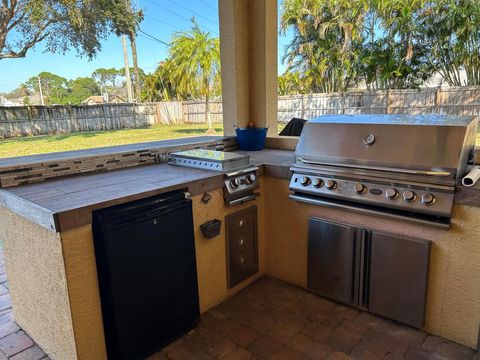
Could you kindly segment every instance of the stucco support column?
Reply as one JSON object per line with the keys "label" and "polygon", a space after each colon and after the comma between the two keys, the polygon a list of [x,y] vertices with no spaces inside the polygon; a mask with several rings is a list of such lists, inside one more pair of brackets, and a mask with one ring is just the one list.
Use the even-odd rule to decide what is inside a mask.
{"label": "stucco support column", "polygon": [[277,0],[219,0],[220,36],[222,76],[222,87],[224,131],[226,135],[234,135],[233,125],[243,127],[252,121],[259,127],[270,126],[269,136],[277,135],[277,65],[278,19]]}

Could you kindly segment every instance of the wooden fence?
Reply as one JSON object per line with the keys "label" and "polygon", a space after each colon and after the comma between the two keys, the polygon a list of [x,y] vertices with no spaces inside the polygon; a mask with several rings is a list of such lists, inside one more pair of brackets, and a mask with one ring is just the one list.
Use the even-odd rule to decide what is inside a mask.
{"label": "wooden fence", "polygon": [[[165,102],[141,104],[109,104],[90,106],[63,106],[45,107],[41,106],[21,107],[0,107],[0,137],[8,138],[16,136],[39,135],[48,134],[144,127],[156,124],[205,124],[205,103],[201,101],[190,101],[186,102]],[[463,115],[480,115],[480,87],[460,87],[456,88],[431,88],[419,90],[361,91],[344,93],[280,96],[278,102],[278,120],[284,124],[294,117],[308,119],[325,114],[364,114],[368,113],[413,114],[424,114],[429,113]],[[221,99],[210,102],[211,116],[213,123],[222,123],[223,119]]]}

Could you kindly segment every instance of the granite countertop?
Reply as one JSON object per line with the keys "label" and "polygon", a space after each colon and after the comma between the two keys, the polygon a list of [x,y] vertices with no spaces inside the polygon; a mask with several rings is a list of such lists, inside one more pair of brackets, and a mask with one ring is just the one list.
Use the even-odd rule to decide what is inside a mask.
{"label": "granite countertop", "polygon": [[[0,190],[0,205],[31,220],[47,229],[59,232],[90,224],[92,220],[92,211],[98,209],[143,198],[178,189],[187,188],[193,195],[223,187],[223,174],[205,170],[176,167],[166,164],[154,164],[96,174],[72,177],[35,184]],[[238,152],[250,155],[251,163],[261,167],[259,172],[272,176],[289,179],[289,167],[294,163],[294,153],[290,151],[267,149],[259,152]]]}

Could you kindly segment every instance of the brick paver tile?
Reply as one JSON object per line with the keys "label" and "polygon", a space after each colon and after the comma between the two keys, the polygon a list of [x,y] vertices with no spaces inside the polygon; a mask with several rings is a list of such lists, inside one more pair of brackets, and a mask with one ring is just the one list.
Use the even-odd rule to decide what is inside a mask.
{"label": "brick paver tile", "polygon": [[263,334],[261,335],[247,347],[248,350],[262,358],[265,358],[274,354],[280,351],[285,345],[285,343],[272,336]]}
{"label": "brick paver tile", "polygon": [[437,353],[448,358],[459,360],[468,360],[472,359],[473,355],[473,350],[455,343],[445,340],[435,336],[428,336],[423,345],[423,348],[431,352]]}
{"label": "brick paver tile", "polygon": [[246,347],[256,339],[260,334],[259,332],[247,326],[242,325],[236,329],[231,332],[228,336],[228,338],[238,345],[242,347]]}
{"label": "brick paver tile", "polygon": [[360,313],[360,311],[359,310],[352,307],[339,304],[336,304],[331,310],[332,314],[334,314],[339,316],[344,319],[351,320],[355,319]]}
{"label": "brick paver tile", "polygon": [[352,360],[355,359],[351,357],[351,356],[344,353],[343,352],[335,351],[335,352],[331,354],[328,358],[328,360]]}
{"label": "brick paver tile", "polygon": [[205,352],[201,352],[201,353],[194,357],[194,360],[212,360],[216,358],[214,357],[209,354]]}
{"label": "brick paver tile", "polygon": [[405,356],[405,359],[410,360],[451,360],[451,358],[446,357],[437,353],[431,352],[425,349],[420,347],[415,346],[410,348],[407,352]]}
{"label": "brick paver tile", "polygon": [[201,337],[195,334],[195,335],[185,338],[185,341],[179,344],[170,351],[167,351],[166,354],[169,359],[176,360],[192,359],[199,354],[208,347],[208,343]]}
{"label": "brick paver tile", "polygon": [[30,347],[34,344],[32,340],[22,331],[17,332],[9,335],[1,339],[0,340],[0,350],[8,356],[12,356]]}
{"label": "brick paver tile", "polygon": [[326,343],[333,348],[341,352],[348,353],[362,340],[363,334],[359,331],[353,328],[346,326],[342,324],[334,330],[332,334],[327,338]]}
{"label": "brick paver tile", "polygon": [[412,328],[408,326],[401,325],[397,325],[397,327],[390,332],[393,336],[403,339],[412,344],[418,345],[418,346],[422,345],[427,337],[427,334],[419,330]]}
{"label": "brick paver tile", "polygon": [[358,330],[363,331],[373,330],[382,331],[393,331],[397,325],[393,321],[387,320],[366,312],[361,312],[355,319],[351,321],[352,326],[356,327]]}
{"label": "brick paver tile", "polygon": [[289,347],[290,347],[299,352],[303,353],[309,357],[316,359],[323,359],[327,357],[332,353],[333,353],[333,349],[325,344],[317,341],[313,339],[302,334],[298,334],[293,337],[289,343]]}
{"label": "brick paver tile", "polygon": [[380,360],[384,359],[388,352],[378,347],[374,344],[369,342],[360,342],[353,348],[350,355],[354,358],[358,360]]}
{"label": "brick paver tile", "polygon": [[404,355],[407,351],[410,346],[410,344],[407,340],[400,337],[396,337],[388,333],[384,332],[375,331],[371,331],[366,334],[364,338],[365,342],[372,344],[379,348],[384,350],[388,353],[394,353]]}
{"label": "brick paver tile", "polygon": [[278,352],[267,357],[267,360],[303,360],[303,359],[307,360],[308,358],[305,354],[289,348],[284,348]]}
{"label": "brick paver tile", "polygon": [[12,306],[10,295],[7,292],[6,294],[0,295],[0,310],[5,310],[11,308]]}
{"label": "brick paver tile", "polygon": [[255,358],[251,352],[241,347],[237,347],[229,353],[222,358],[220,359],[225,360],[250,360],[255,359]]}
{"label": "brick paver tile", "polygon": [[216,344],[208,350],[208,353],[213,356],[216,357],[220,358],[224,356],[233,350],[237,347],[237,345],[231,341],[227,339],[224,340]]}
{"label": "brick paver tile", "polygon": [[41,349],[36,345],[33,346],[25,350],[10,358],[10,360],[39,360],[45,357],[45,354],[42,349]]}
{"label": "brick paver tile", "polygon": [[275,338],[284,343],[287,343],[292,337],[298,333],[300,329],[296,326],[294,325],[292,326],[286,323],[280,322],[278,322],[277,325],[272,328],[267,330],[266,333],[267,334]]}
{"label": "brick paver tile", "polygon": [[0,325],[0,339],[18,331],[19,330],[20,330],[19,326],[13,321],[8,321],[10,322],[6,322]]}
{"label": "brick paver tile", "polygon": [[332,327],[316,322],[309,322],[306,326],[302,331],[302,333],[306,335],[319,341],[324,341],[328,339],[330,337],[334,330]]}

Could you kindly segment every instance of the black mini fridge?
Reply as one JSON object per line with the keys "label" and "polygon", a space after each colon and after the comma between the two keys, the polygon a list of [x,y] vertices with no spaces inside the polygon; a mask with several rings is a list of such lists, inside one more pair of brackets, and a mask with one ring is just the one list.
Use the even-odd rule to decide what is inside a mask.
{"label": "black mini fridge", "polygon": [[150,198],[96,211],[93,216],[94,241],[108,359],[116,360],[132,360],[143,359],[191,329],[200,320],[193,223],[191,199],[182,191],[177,191]]}

